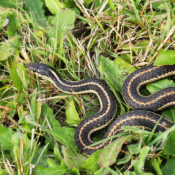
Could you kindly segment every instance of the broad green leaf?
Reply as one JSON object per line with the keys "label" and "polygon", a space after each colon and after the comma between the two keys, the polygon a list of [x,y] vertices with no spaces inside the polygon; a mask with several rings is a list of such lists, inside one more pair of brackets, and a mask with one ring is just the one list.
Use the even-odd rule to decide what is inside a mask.
{"label": "broad green leaf", "polygon": [[[175,84],[173,80],[167,79],[162,79],[164,80],[160,80],[155,82],[150,83],[147,85],[146,86],[147,90],[152,94],[162,89],[170,87],[175,87]],[[175,115],[174,110],[175,112],[175,107],[170,107],[168,108],[162,112],[162,115],[168,119],[168,120],[175,121]]]}
{"label": "broad green leaf", "polygon": [[17,64],[17,71],[20,76],[22,80],[21,80],[23,85],[25,88],[26,90],[30,82],[30,79],[28,75],[27,76],[27,72],[28,72],[26,68],[20,64]]}
{"label": "broad green leaf", "polygon": [[166,175],[174,175],[175,173],[175,167],[174,169],[175,161],[175,157],[173,157],[167,161],[165,165],[162,169],[163,174]]}
{"label": "broad green leaf", "polygon": [[168,137],[166,141],[165,142],[164,146],[163,147],[164,152],[167,154],[171,155],[175,155],[175,131],[173,131]]}
{"label": "broad green leaf", "polygon": [[102,74],[104,74],[105,77],[115,89],[121,93],[122,93],[122,87],[124,82],[128,75],[136,70],[136,69],[126,62],[121,59],[117,58],[113,61],[112,61],[108,58],[101,56],[98,58],[99,64],[99,69]]}
{"label": "broad green leaf", "polygon": [[96,175],[102,175],[103,168],[102,168],[98,170],[93,174]]}
{"label": "broad green leaf", "polygon": [[[48,148],[47,146],[45,150],[44,151],[44,147],[41,147],[36,150],[34,155],[32,159],[32,164],[36,164],[38,161],[38,165],[42,166],[43,167],[48,167],[47,159],[48,155]],[[28,151],[28,160],[30,157],[29,158],[30,153],[30,148]],[[39,158],[39,162],[38,160]]]}
{"label": "broad green leaf", "polygon": [[[48,148],[52,150],[54,149],[55,141],[56,140],[52,139],[51,135],[49,133],[45,133],[44,135],[45,141],[45,143],[49,143]],[[45,121],[45,123],[46,123],[46,122]],[[54,151],[54,153],[55,153],[55,152]]]}
{"label": "broad green leaf", "polygon": [[36,103],[37,103],[36,99],[37,93],[36,95],[36,90],[35,88],[31,96],[31,107],[32,115],[36,121],[36,114],[37,116],[36,111]]}
{"label": "broad green leaf", "polygon": [[67,7],[66,6],[66,5],[58,0],[45,0],[46,5],[48,9],[49,9],[52,14],[56,14],[59,9]]}
{"label": "broad green leaf", "polygon": [[[51,128],[59,127],[60,126],[59,121],[55,119],[55,117],[53,113],[53,110],[45,104],[42,105],[40,120],[41,118],[41,122],[42,121],[46,120],[46,116],[47,117],[47,121],[48,119],[50,126],[51,124]],[[44,126],[48,125],[47,124],[47,122],[45,122]]]}
{"label": "broad green leaf", "polygon": [[109,167],[105,167],[103,168],[102,168],[98,171],[95,172],[94,175],[109,175],[107,174],[114,175],[120,175],[118,173]]}
{"label": "broad green leaf", "polygon": [[0,174],[3,175],[9,175],[8,171],[1,169],[0,170]]}
{"label": "broad green leaf", "polygon": [[[17,25],[17,26],[12,26],[14,27],[18,27],[19,24],[20,25],[20,22],[25,23],[26,21],[26,20],[21,12],[17,9],[8,8],[0,7],[0,29],[3,29],[3,24],[4,26],[5,20],[6,18],[8,19],[7,15],[11,13],[16,14],[17,18],[18,21],[15,21]],[[19,29],[21,29],[21,26],[19,26],[18,30]],[[12,1],[14,0],[11,0],[12,4],[13,3]],[[5,2],[10,1],[8,0]],[[10,24],[9,22],[8,27]],[[15,0],[16,2],[18,1],[16,0]],[[20,2],[21,4],[20,0],[18,0]],[[2,2],[1,0],[0,3]],[[8,4],[10,4],[9,2]],[[4,16],[6,15],[6,17]]]}
{"label": "broad green leaf", "polygon": [[100,154],[98,164],[99,165],[102,167],[107,167],[113,164],[114,164],[123,144],[129,137],[128,135],[126,136],[124,136],[119,138],[115,141],[108,145],[104,148],[102,153]]}
{"label": "broad green leaf", "polygon": [[152,94],[162,89],[169,87],[175,87],[175,82],[174,84],[173,80],[165,79],[160,80],[155,82],[150,83],[147,85],[146,86],[147,90]]}
{"label": "broad green leaf", "polygon": [[75,175],[80,175],[80,173],[78,169],[74,167],[73,167],[71,171],[72,174]]}
{"label": "broad green leaf", "polygon": [[19,40],[18,42],[18,37],[14,37],[10,39],[5,42],[1,42],[0,49],[0,61],[6,60],[8,58],[13,54],[15,54],[17,52],[14,46],[14,45],[18,46],[19,42],[18,44]]}
{"label": "broad green leaf", "polygon": [[136,68],[133,67],[133,65],[131,65],[119,58],[116,58],[114,61],[115,65],[118,65],[118,68],[121,69],[121,73],[120,73],[123,77],[125,73],[126,77],[127,79],[127,76],[137,70],[136,69]]}
{"label": "broad green leaf", "polygon": [[75,124],[80,123],[81,120],[80,119],[75,107],[74,100],[70,100],[72,101],[69,101],[66,107],[66,122],[68,125],[72,125]]}
{"label": "broad green leaf", "polygon": [[63,160],[61,164],[62,165],[58,165],[54,163],[54,162],[49,159],[47,159],[47,163],[49,164],[49,167],[47,168],[41,166],[37,166],[35,173],[35,175],[40,175],[38,174],[47,175],[58,175],[69,174],[70,172],[70,171],[67,166],[64,162]]}
{"label": "broad green leaf", "polygon": [[57,144],[54,144],[54,155],[56,160],[60,162],[63,160],[62,154],[61,153],[58,147],[57,148]]}
{"label": "broad green leaf", "polygon": [[92,0],[84,0],[85,7],[86,6],[87,6],[92,2],[94,1]]}
{"label": "broad green leaf", "polygon": [[121,113],[122,115],[125,111],[124,105],[122,100],[119,94],[113,90],[114,88],[120,93],[122,93],[122,87],[124,82],[128,75],[136,70],[135,68],[134,68],[128,63],[119,58],[117,58],[113,61],[112,61],[108,58],[101,56],[99,58],[98,56],[99,67],[99,71],[104,75],[106,80],[111,87],[121,107]]}
{"label": "broad green leaf", "polygon": [[36,95],[36,88],[32,94],[31,102],[31,106],[32,114],[36,122],[38,123],[41,112],[41,103],[38,101],[36,101],[36,97],[37,93]]}
{"label": "broad green leaf", "polygon": [[[158,11],[162,8],[160,6],[163,4],[164,5],[168,4],[165,2],[174,2],[174,0],[160,0],[162,1],[158,1],[152,2],[152,4],[153,8],[157,10]],[[166,10],[164,9],[166,8],[162,9],[162,10]]]}
{"label": "broad green leaf", "polygon": [[134,154],[139,154],[142,144],[141,140],[135,144],[132,144],[128,145],[128,147],[129,153],[133,155]]}
{"label": "broad green leaf", "polygon": [[150,41],[148,40],[144,40],[140,42],[135,46],[137,47],[134,47],[134,48],[136,52],[136,53],[140,53],[141,50],[145,52],[148,46]]}
{"label": "broad green leaf", "polygon": [[48,33],[50,40],[53,40],[53,37],[57,37],[58,36],[57,34],[59,31],[59,37],[61,37],[64,31],[73,29],[74,27],[75,18],[75,14],[74,11],[71,10],[67,8],[63,8],[65,9],[60,9],[58,10],[56,15],[52,21],[53,27],[50,28],[48,32]]}
{"label": "broad green leaf", "polygon": [[130,54],[122,54],[121,53],[120,58],[128,63],[130,63],[131,62],[131,58]]}
{"label": "broad green leaf", "polygon": [[[11,77],[13,81],[14,85],[15,85],[19,92],[21,92],[23,88],[24,86],[27,89],[28,84],[30,83],[30,79],[29,78],[26,74],[27,70],[22,65],[18,64],[19,63],[15,61],[12,63],[11,72]],[[23,87],[22,86],[23,84]]]}
{"label": "broad green leaf", "polygon": [[16,8],[15,4],[20,4],[21,2],[21,0],[1,0],[0,2],[0,6],[5,7],[12,8]]}
{"label": "broad green leaf", "polygon": [[15,86],[20,93],[22,90],[22,84],[20,79],[18,75],[17,68],[17,63],[15,60],[12,64],[11,69],[11,77]]}
{"label": "broad green leaf", "polygon": [[89,157],[88,158],[80,168],[80,169],[92,172],[92,173],[97,171],[99,169],[99,165],[97,163],[99,159],[99,154],[104,150],[99,150],[94,153]]}
{"label": "broad green leaf", "polygon": [[165,51],[162,49],[163,50],[159,50],[158,55],[155,62],[154,63],[155,66],[167,65],[171,65],[175,64],[175,51],[173,50],[167,50]]}
{"label": "broad green leaf", "polygon": [[[96,8],[101,7],[104,3],[104,1],[98,0],[96,0],[94,4],[95,9]],[[108,6],[107,5],[107,7],[108,7]]]}
{"label": "broad green leaf", "polygon": [[[15,10],[5,9],[4,11],[4,8],[0,8],[1,12],[0,13],[1,13],[0,18],[0,29],[1,29],[5,28],[5,30],[6,28],[5,33],[7,33],[9,37],[14,37],[21,32],[21,27],[18,14]],[[5,25],[6,27],[3,26]]]}
{"label": "broad green leaf", "polygon": [[20,139],[17,133],[16,133],[10,128],[6,128],[1,125],[0,126],[0,144],[2,149],[7,149],[13,151],[14,146],[15,147],[19,147]]}
{"label": "broad green leaf", "polygon": [[77,151],[74,140],[74,137],[75,129],[66,127],[56,127],[51,130],[47,130],[55,139],[63,144],[68,146],[75,152]]}
{"label": "broad green leaf", "polygon": [[20,106],[22,107],[18,107],[17,114],[18,112],[19,121],[18,119],[18,124],[25,124],[24,119],[24,109],[22,105]]}
{"label": "broad green leaf", "polygon": [[154,158],[156,157],[152,158],[151,162],[154,168],[154,169],[158,175],[163,175],[162,171],[161,171],[160,167],[162,160],[160,160],[160,157]]}
{"label": "broad green leaf", "polygon": [[173,106],[171,107],[170,107],[167,109],[162,111],[162,115],[169,120],[175,122],[175,107]]}
{"label": "broad green leaf", "polygon": [[63,151],[65,163],[66,163],[69,169],[73,169],[71,168],[75,167],[79,169],[80,166],[86,161],[87,157],[81,154],[74,153],[69,147],[65,148],[66,147],[63,147]]}
{"label": "broad green leaf", "polygon": [[33,24],[36,23],[35,25],[39,24],[39,25],[43,27],[46,26],[46,19],[44,13],[43,7],[43,3],[42,0],[33,0],[35,1],[28,0],[24,0],[26,7],[33,13],[30,13],[34,16],[31,16],[31,18],[33,21],[34,19]]}
{"label": "broad green leaf", "polygon": [[[133,164],[134,167],[134,171],[135,169],[136,174],[144,174],[143,167],[144,169],[145,161],[151,148],[146,146],[147,147],[144,147],[141,149],[139,159],[133,161],[134,165]],[[152,173],[148,173],[146,174],[153,175]]]}
{"label": "broad green leaf", "polygon": [[116,164],[119,165],[127,163],[132,157],[132,155],[130,154],[125,154],[123,158],[119,159],[117,159]]}
{"label": "broad green leaf", "polygon": [[[35,120],[35,119],[32,115],[29,115],[25,116],[25,118],[26,122],[35,126],[39,126]],[[32,127],[33,129],[33,126]]]}

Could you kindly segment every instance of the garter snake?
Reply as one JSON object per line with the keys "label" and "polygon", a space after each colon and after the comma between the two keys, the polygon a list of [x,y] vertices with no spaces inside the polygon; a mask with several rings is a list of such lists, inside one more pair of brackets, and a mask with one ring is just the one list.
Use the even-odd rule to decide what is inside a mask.
{"label": "garter snake", "polygon": [[[82,153],[86,155],[90,155],[96,151],[103,148],[107,145],[113,141],[112,139],[101,143],[91,147],[86,147],[94,143],[91,139],[91,134],[109,125],[114,118],[116,114],[117,110],[116,100],[112,91],[110,91],[106,83],[100,80],[96,79],[89,79],[78,81],[71,82],[65,80],[59,75],[55,69],[47,65],[38,63],[28,63],[27,66],[28,70],[32,72],[40,77],[49,81],[57,88],[62,91],[71,94],[76,94],[93,93],[98,97],[101,107],[100,111],[93,115],[81,121],[76,129],[74,138],[76,146]],[[158,114],[151,112],[143,110],[136,110],[138,111],[133,111],[123,114],[112,123],[105,134],[102,139],[107,138],[122,132],[121,126],[133,126],[138,127],[142,126],[152,129],[160,118]],[[142,97],[139,92],[139,88],[143,83],[139,82],[137,76],[138,74],[143,76],[146,75],[146,77],[143,84],[151,82],[149,80],[153,81],[154,79],[158,79],[166,77],[162,74],[158,75],[158,73],[152,73],[151,71],[154,67],[148,66],[148,68],[134,72],[131,76],[137,78],[128,78],[124,84],[123,91],[128,91],[123,93],[126,102],[130,105],[130,101],[129,97],[135,99],[136,102],[140,100],[132,94],[136,93],[136,88],[138,95]],[[156,132],[160,131],[164,131],[171,126],[175,124],[162,117],[156,128]],[[151,95],[149,100],[150,100],[154,106],[153,110],[158,109],[162,108],[158,105],[157,109],[155,106]],[[149,78],[148,74],[144,74],[144,72],[149,72],[150,69],[150,75],[156,75]],[[135,88],[135,90],[130,90],[131,86],[134,86],[131,88]],[[136,86],[135,81],[140,83]],[[155,97],[155,99],[163,97]],[[167,68],[167,75],[169,71]],[[170,105],[174,102],[172,102],[168,104]],[[163,108],[165,105],[163,102]],[[159,70],[158,68],[154,70]],[[144,102],[144,100],[140,102]]]}

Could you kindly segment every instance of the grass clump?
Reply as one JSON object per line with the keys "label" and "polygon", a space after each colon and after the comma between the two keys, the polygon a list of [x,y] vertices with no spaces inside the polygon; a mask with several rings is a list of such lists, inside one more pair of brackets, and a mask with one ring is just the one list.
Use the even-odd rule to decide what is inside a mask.
{"label": "grass clump", "polygon": [[[83,1],[77,0],[67,0],[57,1],[53,0],[21,1],[0,1],[0,113],[1,123],[0,127],[1,165],[1,174],[58,174],[157,174],[174,174],[174,153],[171,146],[174,142],[174,133],[172,128],[164,133],[155,133],[137,130],[131,131],[127,127],[131,134],[123,137],[109,145],[109,149],[115,148],[116,152],[99,150],[90,157],[86,157],[77,150],[74,141],[75,128],[82,119],[97,112],[100,108],[97,98],[92,95],[73,96],[61,92],[48,82],[30,74],[25,67],[27,63],[32,62],[44,63],[56,68],[60,75],[65,79],[72,81],[77,81],[89,78],[96,78],[106,80],[119,102],[118,116],[130,110],[121,97],[121,89],[126,77],[137,69],[155,61],[155,65],[175,64],[174,52],[175,48],[174,34],[175,26],[174,13],[175,3],[171,1],[155,1],[127,0],[121,1],[87,0]],[[164,81],[148,85],[142,92],[146,95],[153,93],[156,88],[161,89],[165,85]],[[160,112],[160,113],[174,122],[175,108],[171,107]],[[166,80],[167,87],[175,85],[171,79]],[[106,131],[96,134],[94,139],[98,140]],[[131,141],[137,138],[136,142]]]}

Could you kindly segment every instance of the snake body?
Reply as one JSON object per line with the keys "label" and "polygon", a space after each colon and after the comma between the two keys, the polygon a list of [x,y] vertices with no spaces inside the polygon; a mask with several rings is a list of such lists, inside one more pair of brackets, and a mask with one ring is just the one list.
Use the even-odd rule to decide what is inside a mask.
{"label": "snake body", "polygon": [[[113,141],[113,139],[108,140],[94,146],[86,147],[94,143],[91,139],[91,135],[96,131],[101,129],[109,125],[114,118],[116,114],[117,110],[116,100],[112,91],[110,91],[105,82],[95,79],[87,79],[85,80],[72,82],[62,79],[55,69],[47,65],[38,63],[30,63],[26,65],[30,71],[43,78],[46,79],[56,86],[55,87],[64,92],[71,94],[78,94],[91,93],[95,94],[98,98],[100,102],[101,108],[99,112],[94,115],[90,116],[82,121],[80,123],[76,129],[74,138],[76,146],[80,151],[86,155],[90,155],[96,151],[103,148],[107,145]],[[107,138],[122,132],[121,126],[130,126],[143,127],[152,129],[160,118],[160,116],[152,112],[141,110],[137,110],[126,113],[115,120],[108,129],[102,139]],[[149,76],[153,74],[151,81],[166,77],[164,74],[160,74],[151,72],[152,66],[147,66],[146,71],[143,69],[135,72],[124,82],[123,92],[124,98],[127,104],[132,104],[132,98],[134,98],[138,101],[141,98],[144,98],[139,102],[144,103],[144,99],[148,99],[145,106],[151,108],[152,104],[149,107],[149,101],[154,100],[152,96],[148,97],[144,97],[139,93],[139,89],[142,83],[139,79],[143,79],[144,84],[149,82]],[[160,131],[164,131],[171,126],[175,124],[162,117],[156,128],[156,132]],[[154,103],[154,107],[153,110],[157,110],[162,108],[166,106],[165,102],[161,102],[161,99],[166,100],[166,98],[158,97],[156,95],[155,99],[160,99],[159,103]],[[172,94],[171,92],[173,89],[167,90],[164,94],[170,98],[175,99],[172,97],[168,96],[168,92]],[[138,74],[143,76],[145,78],[139,78]],[[168,105],[172,105],[174,101],[172,100]],[[169,72],[169,66],[166,71]],[[159,68],[154,70],[160,70]],[[141,109],[147,109],[146,107]],[[134,87],[135,89],[130,90]],[[150,72],[150,74],[146,72]],[[137,106],[137,104],[133,107]],[[159,104],[163,104],[162,106]]]}
{"label": "snake body", "polygon": [[171,87],[160,90],[152,95],[148,96],[142,96],[140,93],[140,88],[144,85],[151,82],[175,75],[175,65],[170,65],[158,66],[150,65],[136,71],[128,76],[124,83],[122,93],[123,93],[123,97],[126,103],[133,109],[138,109],[136,110],[142,109],[152,111],[157,111],[169,106],[175,105],[175,87]]}

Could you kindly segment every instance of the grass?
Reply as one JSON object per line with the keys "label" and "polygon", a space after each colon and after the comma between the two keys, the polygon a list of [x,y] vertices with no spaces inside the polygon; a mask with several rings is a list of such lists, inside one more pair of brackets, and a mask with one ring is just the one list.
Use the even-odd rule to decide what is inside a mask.
{"label": "grass", "polygon": [[[119,1],[87,0],[83,2],[78,0],[68,0],[56,1],[52,0],[22,1],[0,1],[0,108],[0,115],[1,119],[0,132],[1,159],[0,168],[1,174],[57,174],[149,174],[174,174],[174,154],[173,148],[174,138],[174,127],[162,133],[156,133],[127,128],[130,134],[120,138],[104,149],[98,151],[89,157],[82,155],[77,149],[74,142],[74,133],[78,123],[86,117],[96,113],[101,108],[96,96],[90,94],[79,96],[68,95],[59,91],[51,84],[29,73],[25,67],[28,62],[38,62],[47,64],[55,68],[64,79],[71,81],[77,81],[89,78],[96,78],[105,80],[113,91],[119,103],[118,113],[117,117],[130,110],[121,97],[121,91],[123,83],[127,76],[137,69],[154,62],[158,65],[165,64],[175,64],[174,52],[175,48],[175,16],[174,11],[175,5],[174,1],[153,1],[129,0]],[[172,79],[167,79],[166,83],[162,81],[148,85],[142,92],[146,95],[163,88],[175,85]],[[175,108],[171,107],[158,113],[174,122]],[[94,136],[94,141],[99,141],[105,132],[105,129]]]}

